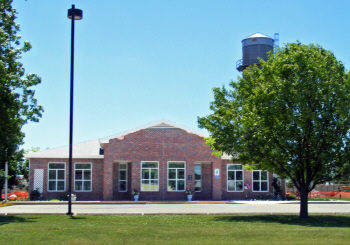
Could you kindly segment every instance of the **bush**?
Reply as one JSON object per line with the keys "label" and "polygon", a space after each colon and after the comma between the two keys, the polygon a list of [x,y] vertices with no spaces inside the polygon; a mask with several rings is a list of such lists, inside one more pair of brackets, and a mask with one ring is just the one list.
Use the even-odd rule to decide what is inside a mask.
{"label": "bush", "polygon": [[34,201],[36,200],[40,200],[42,197],[42,192],[41,194],[38,188],[35,190],[31,191],[30,196],[30,200]]}
{"label": "bush", "polygon": [[296,199],[296,195],[294,194],[290,194],[286,197],[288,201],[289,200],[295,200]]}
{"label": "bush", "polygon": [[59,198],[60,201],[68,201],[68,191],[65,191],[64,193],[63,191]]}

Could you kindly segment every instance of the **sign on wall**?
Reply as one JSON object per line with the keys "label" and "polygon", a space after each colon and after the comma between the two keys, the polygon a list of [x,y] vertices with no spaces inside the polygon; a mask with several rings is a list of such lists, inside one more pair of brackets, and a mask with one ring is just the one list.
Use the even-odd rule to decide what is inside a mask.
{"label": "sign on wall", "polygon": [[220,171],[220,169],[216,168],[218,169],[214,169],[214,177],[215,179],[219,179]]}

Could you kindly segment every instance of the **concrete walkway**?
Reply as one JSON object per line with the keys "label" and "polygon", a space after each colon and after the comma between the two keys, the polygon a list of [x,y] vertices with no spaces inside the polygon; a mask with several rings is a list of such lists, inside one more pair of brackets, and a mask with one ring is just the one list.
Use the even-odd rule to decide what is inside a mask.
{"label": "concrete walkway", "polygon": [[[269,201],[234,201],[232,202],[73,202],[72,207],[72,212],[76,215],[119,215],[123,214],[132,215],[145,215],[168,214],[203,214],[207,215],[220,214],[299,214],[300,203],[283,201],[279,202]],[[16,205],[3,207],[0,208],[0,215],[42,214],[66,214],[68,210],[68,206],[67,202],[18,202]],[[350,202],[335,201],[333,202],[330,201],[326,202],[309,202],[309,213],[320,214],[350,214]]]}

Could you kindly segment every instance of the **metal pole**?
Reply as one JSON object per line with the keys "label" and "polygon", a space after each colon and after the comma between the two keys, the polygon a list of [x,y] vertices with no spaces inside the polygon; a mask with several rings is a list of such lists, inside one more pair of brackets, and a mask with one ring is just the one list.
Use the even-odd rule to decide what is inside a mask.
{"label": "metal pole", "polygon": [[72,5],[72,14],[71,35],[71,63],[70,84],[70,125],[69,146],[69,186],[68,207],[68,211],[67,215],[73,215],[72,210],[71,193],[72,195],[72,152],[73,132],[73,104],[74,74],[74,33],[75,5]]}
{"label": "metal pole", "polygon": [[8,194],[8,164],[9,163],[5,162],[5,202],[9,201],[8,200],[7,196]]}

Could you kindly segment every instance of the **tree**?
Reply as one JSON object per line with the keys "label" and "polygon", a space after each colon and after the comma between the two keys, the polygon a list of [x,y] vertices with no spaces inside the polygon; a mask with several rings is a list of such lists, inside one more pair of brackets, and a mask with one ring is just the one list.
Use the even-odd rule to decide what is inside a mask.
{"label": "tree", "polygon": [[25,135],[22,131],[22,126],[29,121],[37,122],[42,115],[43,109],[40,105],[37,105],[37,100],[34,96],[34,91],[31,87],[41,83],[41,78],[35,74],[26,74],[22,64],[18,61],[23,53],[28,51],[32,48],[29,42],[25,42],[21,46],[19,33],[19,24],[15,23],[17,11],[12,8],[12,0],[1,0],[0,3],[0,170],[0,186],[4,185],[4,170],[5,162],[9,162],[9,169],[15,173],[16,165],[18,161],[23,155],[23,151],[19,151],[19,146],[23,144],[23,139]]}
{"label": "tree", "polygon": [[[29,160],[25,159],[26,158],[22,158],[17,162],[17,166],[16,173],[18,175],[23,175],[23,179],[27,181],[28,181],[29,175]],[[23,156],[23,154],[27,154],[31,152],[36,152],[40,151],[40,147],[32,147],[32,149],[30,150],[26,150],[21,152],[21,156]]]}
{"label": "tree", "polygon": [[343,176],[349,176],[350,170],[349,164],[350,158],[349,138],[350,118],[350,90],[349,75],[341,62],[337,60],[332,52],[328,51],[317,45],[304,45],[300,43],[291,43],[278,50],[274,56],[270,54],[267,61],[260,60],[260,69],[257,65],[249,67],[243,72],[243,76],[230,83],[232,89],[214,88],[214,100],[209,107],[213,113],[205,117],[198,118],[199,127],[207,129],[212,136],[206,141],[216,151],[230,154],[239,153],[238,158],[243,162],[247,168],[268,170],[277,174],[281,177],[290,179],[300,193],[301,200],[300,207],[300,218],[308,218],[307,194],[319,183],[339,179]]}

